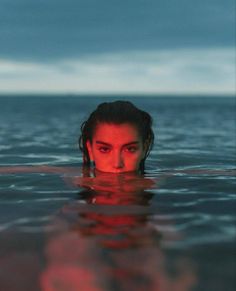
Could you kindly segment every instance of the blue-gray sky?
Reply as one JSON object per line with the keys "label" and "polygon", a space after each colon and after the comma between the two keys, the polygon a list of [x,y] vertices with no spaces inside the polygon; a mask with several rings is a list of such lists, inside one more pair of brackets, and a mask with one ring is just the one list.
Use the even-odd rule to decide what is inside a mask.
{"label": "blue-gray sky", "polygon": [[235,89],[234,79],[235,75],[235,0],[127,0],[123,1],[105,0],[0,0],[0,92],[29,92],[90,93],[116,92],[159,93],[233,93]]}

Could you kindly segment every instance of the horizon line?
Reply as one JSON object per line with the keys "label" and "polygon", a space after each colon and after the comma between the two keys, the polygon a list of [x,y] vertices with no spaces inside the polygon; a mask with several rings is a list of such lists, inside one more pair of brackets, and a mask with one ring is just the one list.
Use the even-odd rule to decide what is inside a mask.
{"label": "horizon line", "polygon": [[0,97],[21,96],[29,97],[32,96],[41,96],[56,97],[56,96],[60,97],[64,96],[71,97],[90,97],[88,96],[95,97],[110,97],[114,96],[133,97],[140,97],[144,96],[151,97],[172,97],[177,96],[182,97],[180,96],[187,97],[236,97],[236,93],[222,92],[175,92],[177,93],[169,92],[129,92],[100,92],[96,93],[92,92],[57,92],[0,92]]}

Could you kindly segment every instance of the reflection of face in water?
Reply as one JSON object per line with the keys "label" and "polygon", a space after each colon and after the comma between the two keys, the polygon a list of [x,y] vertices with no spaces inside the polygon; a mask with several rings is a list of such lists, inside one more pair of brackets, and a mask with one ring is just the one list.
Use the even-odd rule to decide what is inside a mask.
{"label": "reflection of face in water", "polygon": [[151,179],[145,178],[143,176],[133,173],[126,173],[118,174],[104,173],[97,171],[95,173],[95,177],[80,177],[76,179],[75,183],[90,190],[85,194],[81,193],[80,196],[84,198],[88,203],[98,204],[123,205],[129,205],[135,204],[142,205],[146,205],[151,198],[153,194],[152,194],[146,190],[150,189],[155,183]]}
{"label": "reflection of face in water", "polygon": [[[46,286],[61,286],[73,286],[70,290],[92,290],[101,291],[114,290],[125,291],[129,290],[144,291],[190,291],[195,279],[190,267],[183,268],[176,265],[174,277],[167,271],[168,261],[160,246],[162,239],[161,233],[150,225],[149,220],[151,199],[154,195],[150,189],[153,185],[153,181],[144,177],[131,173],[115,175],[96,172],[94,177],[87,176],[78,178],[74,181],[76,185],[82,186],[88,189],[79,193],[79,199],[87,203],[74,203],[71,208],[66,206],[62,211],[61,220],[67,220],[66,232],[61,234],[57,238],[53,238],[47,248],[48,266],[42,277],[43,291],[58,291]],[[83,287],[81,282],[85,282]]]}
{"label": "reflection of face in water", "polygon": [[[148,179],[134,173],[113,174],[107,173],[103,173],[96,171],[96,177],[84,177],[76,181],[82,186],[89,189],[80,193],[79,194],[81,199],[85,200],[89,204],[93,204],[95,207],[89,208],[79,216],[84,220],[84,226],[80,225],[80,231],[88,235],[101,235],[103,236],[100,242],[105,246],[113,248],[122,248],[147,243],[147,238],[143,233],[147,231],[146,224],[149,203],[153,195],[148,189],[152,187],[154,183],[151,179]],[[103,207],[102,212],[100,207],[109,205],[112,207]],[[116,206],[115,208],[111,206]]]}

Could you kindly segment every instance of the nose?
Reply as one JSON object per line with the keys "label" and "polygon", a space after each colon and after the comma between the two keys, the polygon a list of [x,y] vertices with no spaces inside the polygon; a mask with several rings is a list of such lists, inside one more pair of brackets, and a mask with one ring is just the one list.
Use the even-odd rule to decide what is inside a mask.
{"label": "nose", "polygon": [[122,153],[120,152],[116,152],[115,154],[114,152],[113,161],[113,167],[116,169],[120,169],[124,167],[124,161],[122,155]]}

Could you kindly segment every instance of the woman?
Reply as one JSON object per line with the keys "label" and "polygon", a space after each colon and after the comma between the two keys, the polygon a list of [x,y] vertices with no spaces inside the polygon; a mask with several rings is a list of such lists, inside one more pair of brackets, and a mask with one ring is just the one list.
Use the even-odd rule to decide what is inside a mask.
{"label": "woman", "polygon": [[79,139],[79,145],[83,155],[83,165],[89,167],[93,163],[96,170],[104,172],[117,173],[139,171],[143,174],[145,161],[153,145],[154,139],[154,135],[152,129],[152,118],[148,113],[137,108],[131,102],[125,101],[116,101],[114,102],[108,102],[100,104],[97,108],[81,126],[81,135]]}

